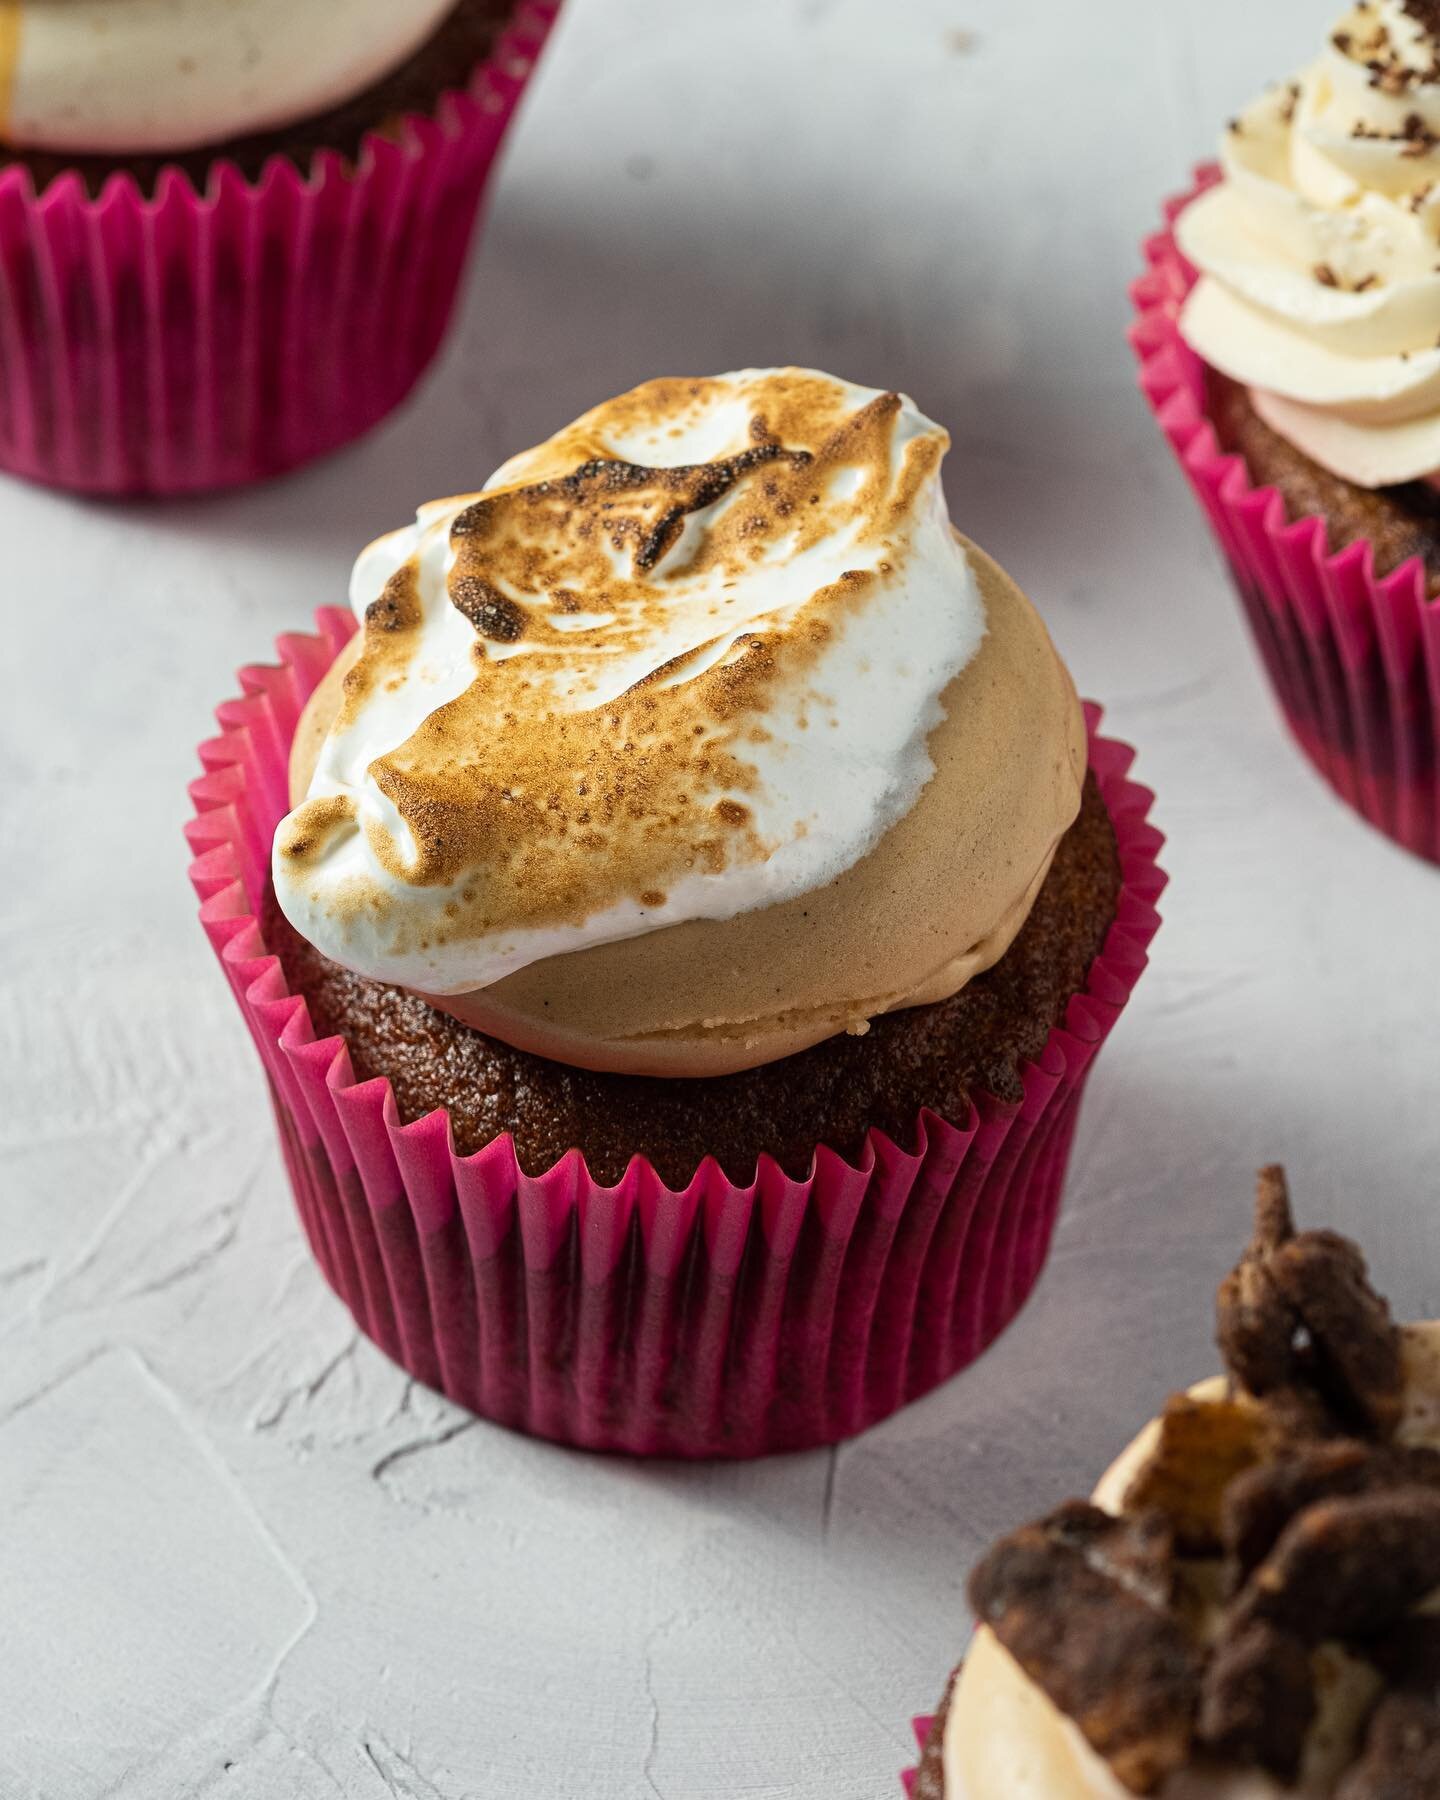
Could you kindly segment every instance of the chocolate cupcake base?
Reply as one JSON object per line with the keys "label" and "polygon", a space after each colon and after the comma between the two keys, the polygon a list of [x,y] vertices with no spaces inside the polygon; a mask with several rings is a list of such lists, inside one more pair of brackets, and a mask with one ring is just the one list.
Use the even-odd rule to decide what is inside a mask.
{"label": "chocolate cupcake base", "polygon": [[[1161,886],[1147,792],[1128,781],[1129,752],[1090,731],[1094,795],[1054,884],[1083,897],[1098,952],[1042,914],[1030,942],[991,987],[992,1031],[972,1021],[969,1065],[944,1077],[939,1025],[896,1018],[895,1055],[867,1055],[864,1039],[810,1086],[782,1074],[742,1118],[683,1109],[658,1127],[641,1118],[661,1084],[631,1080],[615,1091],[619,1123],[580,1120],[573,1071],[511,1055],[457,1026],[331,985],[287,956],[311,997],[293,990],[265,913],[271,837],[288,801],[286,758],[303,704],[354,628],[346,614],[324,613],[321,637],[283,639],[284,667],[243,671],[245,697],[220,709],[224,735],[204,747],[191,835],[202,921],[227,973],[265,1069],[300,1215],[320,1267],[363,1330],[412,1374],[489,1419],[578,1446],[643,1454],[749,1456],[836,1441],[882,1418],[967,1364],[1014,1318],[1044,1265],[1088,1069],[1144,966]],[[359,1054],[396,1056],[416,1029],[407,1106],[445,1090],[455,1105],[406,1120],[389,1072],[357,1079]],[[802,1144],[785,1104],[861,1138],[854,1145]],[[347,1007],[344,1033],[318,1038],[312,1005]],[[467,1084],[505,1067],[512,1085],[467,1098]],[[942,1118],[926,1102],[948,1078],[958,1111]],[[703,1124],[730,1162],[694,1158]],[[894,1133],[860,1117],[860,1107],[890,1107]],[[572,1122],[607,1177],[600,1178],[568,1136]],[[511,1126],[465,1153],[457,1134],[490,1131]],[[635,1146],[640,1130],[675,1181]],[[1062,946],[1079,973],[1064,993]]]}
{"label": "chocolate cupcake base", "polygon": [[949,1000],[876,1018],[865,1036],[836,1036],[804,1052],[743,1073],[704,1079],[664,1079],[590,1072],[512,1049],[438,1011],[416,995],[340,969],[296,933],[268,896],[263,927],[292,992],[304,997],[317,1035],[344,1037],[356,1079],[388,1078],[402,1119],[409,1122],[439,1108],[447,1112],[457,1152],[465,1156],[508,1133],[522,1169],[534,1176],[578,1149],[593,1180],[609,1185],[621,1181],[633,1157],[642,1157],[673,1189],[686,1187],[708,1155],[738,1184],[753,1181],[758,1159],[768,1156],[793,1180],[806,1180],[820,1144],[853,1160],[876,1129],[908,1149],[922,1111],[962,1122],[979,1091],[1012,1105],[1023,1097],[1022,1066],[1039,1053],[1084,980],[1113,923],[1121,882],[1113,827],[1093,775],[1086,782],[1081,814],[1061,844],[1029,918],[1004,958]]}
{"label": "chocolate cupcake base", "polygon": [[1420,481],[1373,490],[1363,489],[1323,468],[1273,430],[1259,415],[1246,388],[1207,367],[1205,389],[1207,406],[1221,449],[1243,456],[1255,486],[1276,488],[1292,521],[1318,515],[1326,522],[1330,549],[1336,552],[1358,542],[1371,545],[1376,573],[1385,577],[1410,558],[1420,558],[1430,586],[1440,585],[1440,491]]}

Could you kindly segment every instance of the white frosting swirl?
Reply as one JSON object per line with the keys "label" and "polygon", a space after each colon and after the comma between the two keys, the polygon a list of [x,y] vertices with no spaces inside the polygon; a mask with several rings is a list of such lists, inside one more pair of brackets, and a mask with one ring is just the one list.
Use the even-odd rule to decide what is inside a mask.
{"label": "white frosting swirl", "polygon": [[1420,0],[1373,0],[1345,15],[1325,53],[1292,84],[1263,96],[1233,124],[1221,147],[1225,181],[1184,211],[1176,229],[1181,250],[1203,272],[1181,315],[1181,334],[1207,363],[1250,388],[1261,418],[1307,455],[1336,474],[1369,489],[1440,472],[1440,45],[1421,19],[1435,13]]}
{"label": "white frosting swirl", "polygon": [[536,961],[695,920],[726,919],[818,890],[860,861],[910,808],[934,771],[926,739],[942,719],[941,695],[979,649],[987,619],[974,573],[950,526],[938,468],[949,438],[906,399],[806,371],[766,371],[645,384],[500,469],[483,494],[438,502],[360,556],[350,590],[367,646],[321,751],[307,800],[278,829],[273,864],[277,899],[296,928],[335,962],[437,997],[472,992]]}
{"label": "white frosting swirl", "polygon": [[402,62],[428,37],[453,6],[455,0],[0,0],[0,136],[19,147],[77,153],[177,152],[279,127],[343,103]]}

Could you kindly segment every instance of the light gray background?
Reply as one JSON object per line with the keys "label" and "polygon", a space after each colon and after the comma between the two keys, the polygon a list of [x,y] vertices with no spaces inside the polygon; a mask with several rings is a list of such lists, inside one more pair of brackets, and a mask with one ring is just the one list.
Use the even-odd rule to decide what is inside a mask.
{"label": "light gray background", "polygon": [[[1393,850],[1335,803],[1284,739],[1205,530],[1132,384],[1125,291],[1159,204],[1246,96],[1318,46],[1329,7],[1303,0],[574,0],[517,129],[451,350],[409,410],[360,448],[279,487],[170,509],[90,505],[0,484],[4,595],[0,1025],[6,1092],[0,1147],[0,1793],[56,1800],[226,1800],[886,1796],[968,1630],[962,1580],[983,1539],[1087,1483],[1165,1391],[1209,1367],[1209,1292],[1244,1230],[1254,1165],[1286,1158],[1306,1219],[1360,1231],[1402,1312],[1437,1312],[1439,873]],[[710,1470],[589,1460],[476,1424],[408,1381],[355,1333],[309,1262],[291,1209],[252,1051],[195,922],[180,834],[194,747],[238,666],[342,592],[360,543],[640,377],[794,360],[905,388],[953,431],[952,511],[1036,596],[1083,687],[1141,752],[1174,875],[1152,969],[1097,1070],[1052,1265],[1030,1310],[978,1369],[839,1452]]]}

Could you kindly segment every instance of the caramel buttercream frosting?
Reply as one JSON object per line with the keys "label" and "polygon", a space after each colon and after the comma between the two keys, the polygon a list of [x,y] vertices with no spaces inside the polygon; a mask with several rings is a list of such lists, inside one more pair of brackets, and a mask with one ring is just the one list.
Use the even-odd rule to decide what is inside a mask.
{"label": "caramel buttercream frosting", "polygon": [[289,920],[335,962],[413,990],[505,1042],[580,1066],[658,1075],[718,1074],[774,1060],[895,1008],[944,998],[1005,953],[1077,811],[1086,760],[1083,722],[1071,683],[1033,609],[1007,576],[951,528],[939,476],[948,438],[904,397],[793,369],[646,383],[504,465],[481,492],[435,503],[361,555],[351,585],[363,629],[310,704],[292,755],[292,812],[275,834],[274,887]]}
{"label": "caramel buttercream frosting", "polygon": [[1415,1800],[1440,1792],[1440,1324],[1394,1325],[1353,1243],[1327,1231],[1296,1232],[1280,1170],[1262,1172],[1255,1239],[1219,1292],[1219,1342],[1228,1372],[1173,1398],[1103,1477],[1091,1503],[1073,1501],[1001,1541],[975,1570],[970,1593],[982,1625],[956,1681],[917,1793],[946,1800],[1125,1800],[1134,1793],[1180,1800]]}

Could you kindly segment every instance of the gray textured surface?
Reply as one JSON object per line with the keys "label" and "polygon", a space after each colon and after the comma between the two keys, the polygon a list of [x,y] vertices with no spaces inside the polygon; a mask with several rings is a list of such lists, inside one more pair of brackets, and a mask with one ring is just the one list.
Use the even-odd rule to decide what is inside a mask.
{"label": "gray textured surface", "polygon": [[[1131,384],[1124,290],[1157,205],[1258,81],[1300,59],[1329,20],[1314,0],[719,0],[575,0],[518,130],[454,347],[415,405],[359,450],[274,489],[161,511],[90,505],[0,485],[5,581],[0,1047],[7,1084],[0,1154],[0,1794],[114,1800],[356,1800],[885,1795],[965,1633],[963,1572],[985,1536],[1089,1481],[1163,1391],[1208,1367],[1208,1293],[1244,1226],[1252,1167],[1284,1156],[1307,1218],[1358,1230],[1402,1311],[1438,1313],[1440,875],[1393,852],[1334,803],[1283,739],[1207,537]],[[749,1468],[649,1468],[577,1458],[467,1421],[359,1343],[304,1254],[250,1049],[194,921],[179,836],[193,749],[236,667],[341,592],[355,547],[433,493],[453,491],[596,398],[644,376],[794,359],[908,389],[955,434],[948,479],[955,514],[1040,600],[1084,690],[1101,697],[1157,790],[1173,880],[1153,967],[1095,1079],[1053,1263],[1028,1314],[978,1369],[852,1446]]]}

